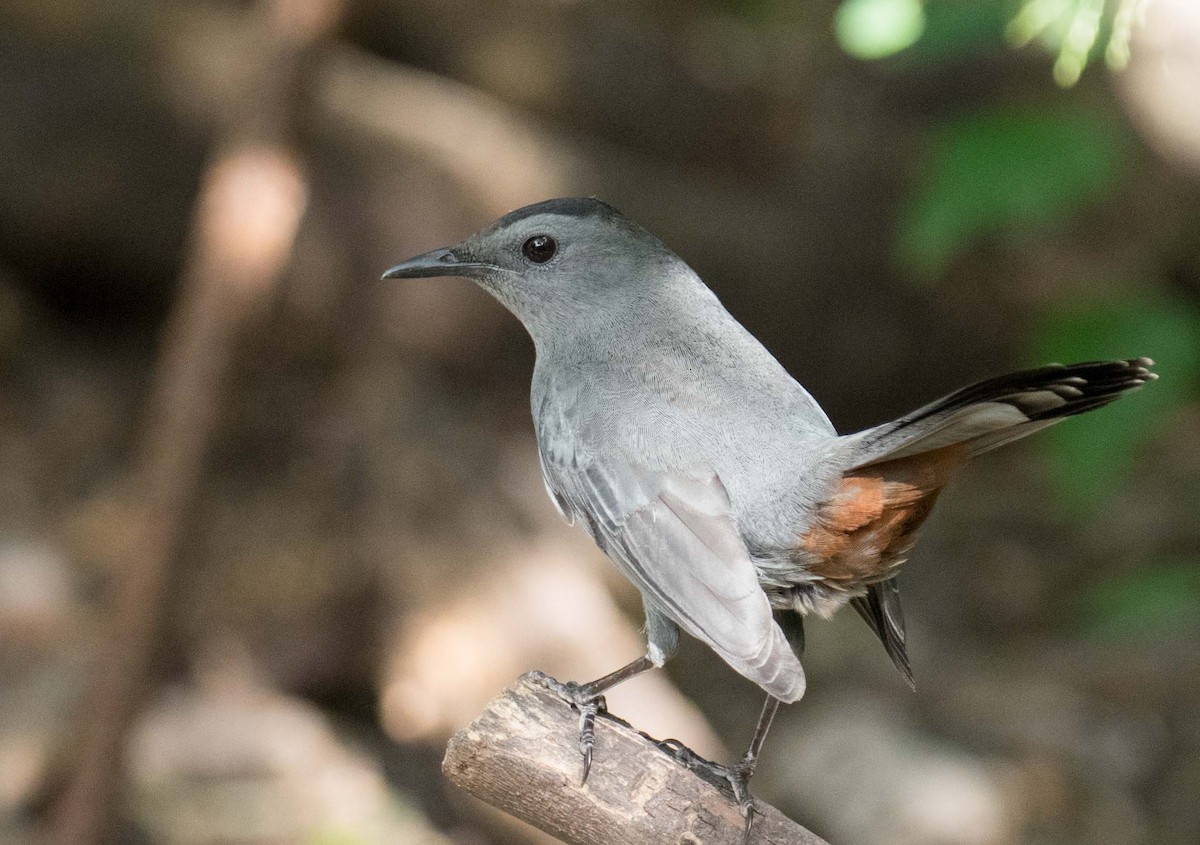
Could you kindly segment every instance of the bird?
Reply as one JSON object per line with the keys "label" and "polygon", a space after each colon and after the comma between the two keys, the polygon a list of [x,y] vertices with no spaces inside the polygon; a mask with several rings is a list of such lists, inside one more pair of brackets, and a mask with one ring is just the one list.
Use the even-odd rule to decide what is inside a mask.
{"label": "bird", "polygon": [[600,679],[581,684],[537,676],[579,711],[583,782],[587,781],[595,746],[594,723],[612,686],[669,661],[684,632],[706,644],[735,671],[761,688],[767,696],[749,748],[734,765],[723,766],[683,753],[684,762],[726,779],[750,830],[754,812],[748,785],[779,704],[798,702],[807,687],[802,661],[805,617],[829,617],[848,604],[863,618],[909,685],[913,684],[897,577],[942,489],[967,460],[1075,415],[1101,407],[1157,378],[1149,357],[1048,366],[1002,375],[965,387],[887,423],[840,435],[816,400],[724,306],[695,272],[663,242],[612,206],[591,196],[548,199],[513,211],[456,245],[425,253],[386,270],[384,279],[467,276],[498,300],[523,324],[535,346],[531,408],[543,478],[550,498],[567,522],[581,525],[642,596],[647,643],[644,654]]}

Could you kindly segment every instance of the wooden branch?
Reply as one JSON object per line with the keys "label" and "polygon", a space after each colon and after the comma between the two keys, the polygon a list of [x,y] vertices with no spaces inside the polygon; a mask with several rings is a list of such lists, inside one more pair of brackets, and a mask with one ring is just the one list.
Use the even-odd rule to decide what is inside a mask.
{"label": "wooden branch", "polygon": [[[451,738],[442,769],[452,782],[483,800],[573,845],[744,845],[744,821],[729,789],[720,787],[693,772],[625,722],[603,714],[597,721],[595,757],[587,785],[580,787],[581,761],[578,745],[579,717],[567,703],[526,675],[492,701],[475,721]],[[757,813],[750,842],[778,845],[829,845],[764,802],[756,801]]]}
{"label": "wooden branch", "polygon": [[91,845],[110,841],[121,798],[124,740],[154,680],[154,660],[165,618],[176,556],[202,480],[203,466],[239,333],[270,295],[285,269],[305,206],[306,186],[299,162],[286,143],[304,101],[293,91],[333,20],[337,0],[262,0],[267,57],[259,77],[226,127],[201,189],[193,220],[189,254],[183,266],[179,298],[169,319],[148,397],[145,430],[132,468],[129,557],[123,563],[87,699],[76,727],[78,735],[62,789],[49,812],[47,841],[56,845]]}

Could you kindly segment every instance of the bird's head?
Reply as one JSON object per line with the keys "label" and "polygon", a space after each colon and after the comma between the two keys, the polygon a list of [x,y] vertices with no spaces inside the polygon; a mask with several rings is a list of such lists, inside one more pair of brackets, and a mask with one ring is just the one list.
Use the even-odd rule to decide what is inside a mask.
{"label": "bird's head", "polygon": [[675,278],[693,274],[662,242],[607,204],[594,198],[552,199],[513,211],[459,244],[425,253],[387,270],[384,279],[451,276],[467,276],[486,289],[519,318],[537,342],[553,333],[570,332],[572,328],[600,322],[615,309],[633,307]]}

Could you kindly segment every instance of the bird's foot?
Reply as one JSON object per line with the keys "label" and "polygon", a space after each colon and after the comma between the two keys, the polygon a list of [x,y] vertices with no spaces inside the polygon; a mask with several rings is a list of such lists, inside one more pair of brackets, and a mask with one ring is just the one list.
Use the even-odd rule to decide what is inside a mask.
{"label": "bird's foot", "polygon": [[582,756],[582,771],[580,785],[586,784],[590,771],[595,743],[595,721],[599,713],[606,712],[606,702],[603,695],[591,693],[586,686],[575,682],[561,682],[540,671],[529,672],[530,679],[553,692],[569,704],[580,714],[579,741],[579,749]]}
{"label": "bird's foot", "polygon": [[743,842],[749,843],[756,813],[754,798],[748,788],[750,778],[753,772],[753,765],[744,760],[727,769],[726,777],[731,786],[740,811],[745,821]]}
{"label": "bird's foot", "polygon": [[754,799],[747,788],[754,769],[754,761],[745,757],[736,764],[727,766],[702,758],[676,738],[656,741],[658,747],[682,763],[690,770],[700,775],[711,782],[728,784],[739,809],[745,820],[744,842],[749,842],[756,813]]}

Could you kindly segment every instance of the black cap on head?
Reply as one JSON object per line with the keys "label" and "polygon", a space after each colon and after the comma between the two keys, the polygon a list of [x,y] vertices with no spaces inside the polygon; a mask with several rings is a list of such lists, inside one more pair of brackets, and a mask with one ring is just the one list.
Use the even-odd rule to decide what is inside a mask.
{"label": "black cap on head", "polygon": [[495,224],[496,228],[502,228],[523,219],[540,214],[554,214],[569,217],[583,218],[597,216],[608,218],[624,218],[621,212],[607,203],[594,197],[566,197],[547,200],[517,209],[501,217]]}

